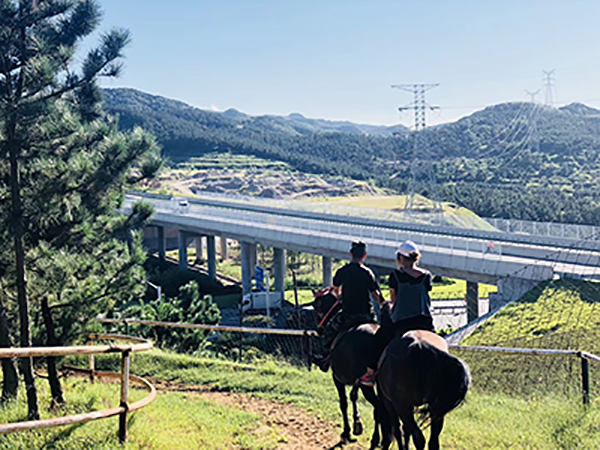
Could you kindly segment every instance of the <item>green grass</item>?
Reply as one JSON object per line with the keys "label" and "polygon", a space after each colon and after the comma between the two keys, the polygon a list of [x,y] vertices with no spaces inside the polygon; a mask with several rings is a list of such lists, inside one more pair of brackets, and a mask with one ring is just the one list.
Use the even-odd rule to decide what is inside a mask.
{"label": "green grass", "polygon": [[[588,409],[584,409],[577,399],[567,399],[561,394],[524,398],[488,393],[476,388],[468,394],[466,403],[448,415],[442,438],[442,448],[466,449],[499,448],[525,449],[600,448],[600,401],[596,397]],[[194,357],[156,350],[134,355],[131,372],[157,380],[165,380],[192,385],[207,385],[217,390],[238,392],[293,404],[328,422],[339,432],[340,419],[336,394],[330,375],[291,366],[279,361],[266,359],[254,364],[240,364],[223,360]],[[262,426],[266,423],[264,417],[203,399],[191,393],[159,391],[157,399],[149,406],[130,416],[130,438],[126,447],[132,449],[151,448],[163,449],[206,448],[241,448],[250,449],[275,448],[284,437],[273,428]],[[117,418],[77,426],[9,435],[0,440],[0,448],[14,449],[43,448],[74,449],[93,448],[120,449],[116,440]],[[68,379],[64,384],[69,403],[68,412],[100,409],[113,405],[118,397],[118,385],[90,384],[86,379]],[[0,421],[21,420],[25,415],[24,397],[19,404],[0,410]],[[372,428],[370,408],[360,401],[367,432],[358,442],[361,447],[366,445]],[[99,355],[97,359],[97,367],[115,369],[120,364],[116,355]],[[39,381],[41,398],[47,399],[48,393],[44,383]],[[84,358],[70,358],[71,362],[85,363]],[[145,393],[136,390],[133,398],[141,398]],[[41,410],[46,411],[47,402]]]}
{"label": "green grass", "polygon": [[[265,419],[252,413],[209,401],[189,393],[171,392],[160,392],[155,400],[148,406],[130,415],[128,424],[129,434],[126,449],[183,449],[196,448],[203,449],[236,448],[253,449],[276,448],[279,437],[275,431],[261,426]],[[0,449],[24,449],[41,448],[64,449],[123,449],[117,440],[118,418],[114,417],[77,425],[6,435],[0,442]],[[56,415],[65,415],[104,409],[118,404],[119,388],[117,384],[91,383],[81,378],[73,378],[63,383],[68,405]],[[0,422],[4,423],[22,420],[26,415],[25,399],[21,396],[18,401],[0,410]],[[45,383],[37,381],[43,418],[52,416],[48,411],[48,390]],[[131,394],[133,401],[145,396],[145,391],[135,389]]]}
{"label": "green grass", "polygon": [[[486,345],[512,347],[583,350],[600,355],[600,284],[591,282],[567,279],[544,282],[518,301],[511,303],[479,328],[461,343],[467,345]],[[476,384],[487,389],[526,395],[537,392],[563,392],[572,396],[579,395],[580,389],[581,364],[578,357],[557,355],[529,355],[482,353],[476,356],[469,354],[464,355],[472,370]],[[593,392],[600,392],[600,363],[591,363],[590,369]]]}

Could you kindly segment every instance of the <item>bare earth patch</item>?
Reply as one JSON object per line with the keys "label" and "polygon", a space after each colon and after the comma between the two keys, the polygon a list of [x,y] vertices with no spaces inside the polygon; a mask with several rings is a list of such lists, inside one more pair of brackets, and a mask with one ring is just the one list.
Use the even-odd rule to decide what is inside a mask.
{"label": "bare earth patch", "polygon": [[[159,391],[164,390],[189,393],[213,402],[220,403],[241,410],[251,412],[264,418],[262,427],[273,429],[277,434],[283,436],[278,447],[284,449],[324,449],[339,448],[340,440],[340,427],[327,421],[321,420],[309,414],[303,409],[286,403],[260,398],[249,394],[215,391],[209,386],[193,386],[158,380],[151,381]],[[361,448],[358,444],[349,444],[342,448],[350,450]]]}

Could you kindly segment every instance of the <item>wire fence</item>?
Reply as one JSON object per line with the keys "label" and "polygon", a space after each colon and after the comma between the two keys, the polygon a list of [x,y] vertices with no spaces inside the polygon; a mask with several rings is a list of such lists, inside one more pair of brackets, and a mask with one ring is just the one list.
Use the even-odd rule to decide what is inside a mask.
{"label": "wire fence", "polygon": [[[451,345],[453,353],[466,361],[470,368],[473,378],[473,387],[480,392],[530,397],[544,395],[563,396],[569,398],[582,397],[584,404],[588,404],[591,397],[600,394],[600,357],[585,351],[575,350],[457,345]],[[206,333],[206,344],[201,350],[201,355],[253,364],[267,358],[273,358],[300,367],[311,368],[314,355],[321,350],[322,340],[315,330],[285,329],[244,326],[240,327],[179,323],[131,319],[111,319],[101,318],[101,323],[135,334],[135,326],[154,328],[199,330]]]}
{"label": "wire fence", "polygon": [[178,330],[185,330],[204,334],[204,340],[195,352],[199,356],[208,356],[233,360],[239,362],[251,363],[264,358],[274,358],[296,366],[311,368],[313,356],[322,344],[315,330],[303,329],[283,329],[266,327],[271,323],[268,316],[248,316],[244,322],[245,326],[231,326],[182,323],[132,319],[121,319],[99,318],[98,322],[112,326],[114,330],[118,330],[135,335],[141,334],[146,337],[154,338],[159,346],[165,331],[172,333]]}

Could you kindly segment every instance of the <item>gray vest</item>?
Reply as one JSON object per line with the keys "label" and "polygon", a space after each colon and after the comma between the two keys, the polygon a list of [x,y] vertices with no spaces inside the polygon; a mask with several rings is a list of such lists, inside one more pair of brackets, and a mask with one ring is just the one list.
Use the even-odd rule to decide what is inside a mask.
{"label": "gray vest", "polygon": [[[423,283],[414,284],[406,283],[401,283],[396,277],[397,285],[396,297],[391,316],[392,322],[396,323],[401,320],[421,315],[429,317],[432,317],[431,310],[431,302],[429,293]],[[393,276],[396,276],[395,271]]]}

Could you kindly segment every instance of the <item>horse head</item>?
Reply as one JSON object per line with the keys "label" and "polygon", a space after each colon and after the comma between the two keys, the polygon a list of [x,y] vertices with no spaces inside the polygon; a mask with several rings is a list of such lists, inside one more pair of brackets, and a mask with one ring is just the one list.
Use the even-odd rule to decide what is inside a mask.
{"label": "horse head", "polygon": [[338,299],[334,292],[334,288],[335,287],[331,286],[315,293],[313,290],[314,300],[312,304],[317,321],[317,323],[321,323],[326,316],[332,312],[332,309],[335,309]]}

